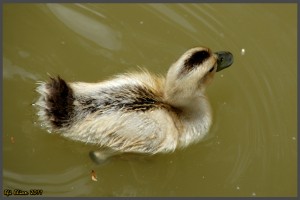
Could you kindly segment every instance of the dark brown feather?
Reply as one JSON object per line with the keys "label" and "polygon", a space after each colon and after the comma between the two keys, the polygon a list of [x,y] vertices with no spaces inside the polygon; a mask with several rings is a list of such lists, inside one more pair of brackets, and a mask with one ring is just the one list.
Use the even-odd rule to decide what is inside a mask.
{"label": "dark brown feather", "polygon": [[48,109],[46,110],[47,114],[47,115],[51,121],[51,122],[55,127],[59,128],[63,126],[68,126],[69,122],[72,117],[74,109],[73,100],[74,102],[73,92],[72,90],[65,81],[58,76],[57,78],[50,78],[50,81],[46,86],[49,91],[49,95],[46,98],[46,102]]}

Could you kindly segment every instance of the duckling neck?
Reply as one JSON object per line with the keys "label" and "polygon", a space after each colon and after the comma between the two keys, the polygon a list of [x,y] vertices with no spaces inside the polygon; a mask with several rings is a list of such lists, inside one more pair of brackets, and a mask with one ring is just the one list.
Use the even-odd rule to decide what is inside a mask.
{"label": "duckling neck", "polygon": [[179,137],[179,147],[185,147],[192,143],[195,143],[202,139],[207,133],[208,132],[212,122],[212,118],[211,109],[209,102],[206,96],[200,96],[191,104],[181,109],[183,111],[182,112],[179,118],[182,123],[182,132],[180,136]]}

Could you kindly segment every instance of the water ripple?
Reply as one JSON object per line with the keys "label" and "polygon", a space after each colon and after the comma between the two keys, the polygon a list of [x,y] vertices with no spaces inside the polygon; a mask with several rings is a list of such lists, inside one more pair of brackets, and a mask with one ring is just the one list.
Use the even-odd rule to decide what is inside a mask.
{"label": "water ripple", "polygon": [[44,191],[43,194],[45,196],[49,196],[46,194],[51,194],[51,196],[59,195],[60,196],[81,196],[90,192],[90,188],[88,183],[90,180],[88,176],[84,177],[82,174],[83,168],[82,166],[78,166],[73,168],[67,169],[59,174],[22,174],[18,173],[8,170],[3,170],[3,176],[6,180],[2,188],[9,189],[19,189],[24,190],[37,189],[41,189]]}
{"label": "water ripple", "polygon": [[[97,20],[87,15],[85,15],[80,12],[60,4],[47,4],[48,7],[57,18],[69,28],[81,36],[91,41],[104,48],[111,50],[120,50],[122,45],[121,40],[121,33],[113,29],[109,26],[101,22],[102,18]],[[83,6],[78,7],[89,11],[95,15],[95,11],[91,11],[91,10]],[[102,14],[97,13],[95,16],[103,18]]]}

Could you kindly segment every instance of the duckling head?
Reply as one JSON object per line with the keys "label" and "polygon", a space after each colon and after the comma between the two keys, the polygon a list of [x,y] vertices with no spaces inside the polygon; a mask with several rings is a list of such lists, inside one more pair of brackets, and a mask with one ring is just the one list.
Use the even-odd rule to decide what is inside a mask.
{"label": "duckling head", "polygon": [[178,108],[195,108],[193,102],[198,103],[200,98],[206,97],[204,95],[206,87],[210,84],[213,79],[215,73],[224,69],[230,66],[233,62],[233,55],[229,52],[219,52],[213,53],[210,49],[203,47],[197,47],[189,50],[184,53],[176,62],[172,64],[167,74],[166,79],[165,91],[164,92],[165,98],[168,103]]}

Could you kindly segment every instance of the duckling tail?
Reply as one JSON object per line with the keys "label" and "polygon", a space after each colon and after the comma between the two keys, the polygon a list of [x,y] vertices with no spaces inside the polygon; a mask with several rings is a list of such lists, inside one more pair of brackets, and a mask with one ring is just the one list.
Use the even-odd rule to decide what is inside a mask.
{"label": "duckling tail", "polygon": [[71,122],[73,115],[74,111],[74,107],[73,103],[74,101],[74,97],[73,92],[70,86],[62,79],[58,76],[57,78],[50,77],[50,81],[47,83],[42,82],[37,88],[36,91],[41,95],[36,104],[39,108],[38,116],[41,122],[42,120],[42,125],[44,125],[48,128],[53,129],[57,129],[69,126]]}

